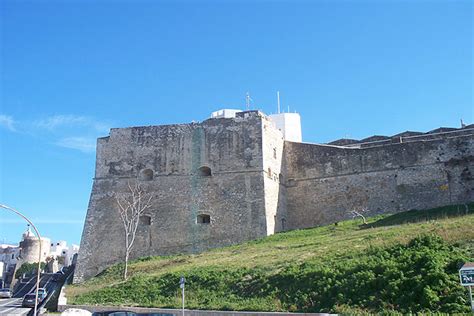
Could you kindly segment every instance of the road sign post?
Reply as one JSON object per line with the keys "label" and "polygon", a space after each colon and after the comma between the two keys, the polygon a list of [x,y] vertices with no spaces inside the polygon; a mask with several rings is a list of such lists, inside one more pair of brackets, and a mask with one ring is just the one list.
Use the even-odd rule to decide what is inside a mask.
{"label": "road sign post", "polygon": [[471,309],[474,314],[474,303],[472,295],[472,290],[470,285],[469,287],[469,293],[470,295]]}
{"label": "road sign post", "polygon": [[182,290],[182,316],[184,316],[185,302],[185,279],[183,275],[180,279],[180,287]]}
{"label": "road sign post", "polygon": [[474,303],[472,295],[472,286],[474,286],[474,262],[468,262],[463,265],[459,271],[460,281],[462,286],[465,286],[469,288],[469,296],[471,305],[471,309],[474,314]]}

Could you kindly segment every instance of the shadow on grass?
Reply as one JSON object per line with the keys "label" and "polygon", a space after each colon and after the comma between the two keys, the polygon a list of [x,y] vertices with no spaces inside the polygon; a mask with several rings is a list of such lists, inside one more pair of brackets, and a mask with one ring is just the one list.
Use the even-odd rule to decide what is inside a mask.
{"label": "shadow on grass", "polygon": [[399,225],[409,223],[413,223],[426,221],[440,219],[463,216],[470,214],[474,214],[474,203],[466,203],[468,204],[453,205],[436,208],[432,209],[422,210],[412,210],[391,215],[383,218],[372,223],[369,223],[361,226],[362,229],[389,226]]}

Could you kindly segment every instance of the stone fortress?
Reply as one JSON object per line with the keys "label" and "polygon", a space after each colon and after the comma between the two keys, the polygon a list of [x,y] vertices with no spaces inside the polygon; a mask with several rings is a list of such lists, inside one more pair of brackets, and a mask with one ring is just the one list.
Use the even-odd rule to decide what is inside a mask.
{"label": "stone fortress", "polygon": [[69,247],[66,241],[61,240],[54,243],[48,238],[42,235],[41,240],[32,232],[31,228],[28,224],[26,231],[22,234],[22,238],[18,245],[4,244],[0,244],[0,288],[3,286],[8,287],[12,287],[16,281],[14,277],[16,270],[20,268],[24,263],[37,263],[39,258],[41,262],[51,264],[56,263],[56,269],[49,269],[49,272],[56,272],[60,266],[68,266],[72,264],[79,250],[79,246],[73,244]]}
{"label": "stone fortress", "polygon": [[210,119],[197,123],[111,129],[109,137],[98,138],[95,176],[83,233],[74,282],[79,282],[95,275],[112,264],[123,261],[124,253],[124,233],[114,197],[116,193],[127,193],[129,181],[138,181],[144,189],[152,194],[152,206],[141,220],[131,258],[144,256],[199,252],[211,248],[234,244],[288,230],[311,227],[340,221],[350,217],[349,210],[367,208],[370,215],[398,212],[411,209],[424,209],[447,205],[474,201],[474,125],[455,129],[442,128],[426,133],[405,132],[391,137],[375,136],[360,141],[344,139],[327,144],[302,143],[300,117],[298,113],[282,113],[268,116],[259,111],[222,110],[213,113]]}

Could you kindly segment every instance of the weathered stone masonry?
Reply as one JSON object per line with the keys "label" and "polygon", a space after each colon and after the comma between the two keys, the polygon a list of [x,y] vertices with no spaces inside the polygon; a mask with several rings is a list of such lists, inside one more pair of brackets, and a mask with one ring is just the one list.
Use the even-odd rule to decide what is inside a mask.
{"label": "weathered stone masonry", "polygon": [[[201,123],[112,129],[109,137],[98,139],[95,177],[82,237],[81,246],[75,277],[76,282],[92,277],[108,266],[122,260],[124,252],[124,237],[114,197],[115,193],[127,192],[127,182],[136,181],[153,194],[152,207],[148,213],[150,221],[141,224],[131,258],[150,255],[196,252],[258,238],[284,230],[310,227],[338,221],[348,217],[348,209],[366,207],[373,213],[397,212],[414,208],[422,209],[474,200],[474,137],[471,129],[465,129],[457,133],[438,134],[404,143],[389,143],[348,147],[289,142],[284,140],[282,134],[263,113],[256,111],[238,112],[235,118],[210,119]],[[209,224],[199,222],[206,217],[211,219]]]}
{"label": "weathered stone masonry", "polygon": [[[143,173],[152,172],[151,180],[139,180],[144,189],[153,193],[153,206],[149,213],[152,225],[141,225],[131,257],[182,252],[198,252],[209,248],[233,244],[267,235],[265,208],[262,148],[263,118],[258,112],[246,112],[233,119],[211,119],[199,124],[190,124],[112,129],[109,137],[98,139],[96,172],[81,243],[84,248],[80,252],[76,274],[76,281],[90,277],[123,258],[123,232],[114,197],[115,192],[127,192],[127,182],[144,178]],[[197,216],[203,214],[211,216],[210,224],[197,224]],[[211,171],[211,176],[203,175],[202,169]]]}
{"label": "weathered stone masonry", "polygon": [[368,148],[349,148],[321,145],[295,143],[285,142],[285,171],[289,180],[287,184],[287,209],[290,229],[302,228],[336,222],[348,217],[347,211],[353,209],[369,208],[371,215],[383,213],[393,213],[411,209],[423,209],[452,204],[474,201],[474,136],[466,136],[439,138],[434,140],[393,144]]}

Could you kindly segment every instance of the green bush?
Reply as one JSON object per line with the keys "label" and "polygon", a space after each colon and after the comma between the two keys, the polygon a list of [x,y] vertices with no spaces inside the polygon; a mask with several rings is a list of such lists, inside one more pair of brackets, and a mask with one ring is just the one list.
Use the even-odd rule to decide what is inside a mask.
{"label": "green bush", "polygon": [[446,244],[439,236],[423,236],[414,239],[407,245],[399,245],[388,248],[372,249],[364,256],[341,262],[334,262],[331,266],[310,263],[294,267],[276,276],[270,281],[278,290],[279,299],[287,306],[295,306],[298,311],[335,311],[336,306],[347,306],[379,312],[386,310],[396,310],[403,313],[431,311],[432,312],[468,312],[468,306],[465,300],[465,290],[459,285],[458,268],[469,258],[460,249]]}
{"label": "green bush", "polygon": [[[15,278],[18,279],[24,274],[28,276],[30,276],[34,274],[36,274],[38,265],[38,263],[24,263],[16,270],[15,274]],[[40,265],[41,270],[43,270],[45,267],[45,263],[42,262]]]}
{"label": "green bush", "polygon": [[[196,269],[184,273],[186,280],[186,307],[196,309],[320,312],[360,313],[370,312],[381,313],[411,313],[438,312],[455,313],[470,312],[465,291],[459,284],[458,269],[463,262],[470,261],[466,251],[456,246],[447,244],[440,237],[433,235],[425,235],[412,240],[406,245],[400,244],[386,248],[373,248],[345,260],[311,261],[300,264],[292,264],[281,268],[277,273],[261,269],[238,268],[229,269],[213,266]],[[164,274],[160,276],[135,275],[126,282],[74,297],[74,304],[113,304],[168,307],[178,308],[180,304],[180,292],[178,282],[182,272]]]}

